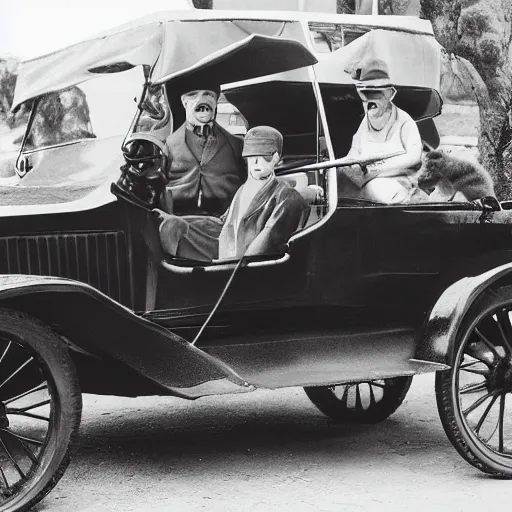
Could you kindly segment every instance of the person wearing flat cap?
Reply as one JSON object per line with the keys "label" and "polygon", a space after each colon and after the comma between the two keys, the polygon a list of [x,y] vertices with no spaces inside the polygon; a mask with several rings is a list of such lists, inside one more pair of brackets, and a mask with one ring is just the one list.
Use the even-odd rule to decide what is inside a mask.
{"label": "person wearing flat cap", "polygon": [[[161,223],[159,229],[162,248],[170,255],[203,261],[211,261],[215,259],[238,259],[245,255],[249,256],[280,253],[292,234],[298,229],[301,220],[308,210],[308,205],[300,193],[286,182],[278,179],[275,175],[274,169],[282,154],[283,138],[280,132],[269,126],[258,126],[249,130],[245,136],[242,155],[246,159],[248,170],[248,179],[238,190],[225,214],[220,218],[208,217],[210,224],[207,230],[203,230],[183,217],[159,213]],[[198,247],[203,248],[199,253]]]}
{"label": "person wearing flat cap", "polygon": [[279,131],[269,126],[257,126],[248,131],[245,137],[242,155],[246,160],[248,169],[248,179],[237,192],[225,216],[225,220],[219,239],[219,259],[275,253],[280,252],[294,231],[299,227],[299,223],[308,206],[300,193],[286,182],[276,178],[274,169],[282,154],[283,138]]}
{"label": "person wearing flat cap", "polygon": [[241,156],[242,141],[228,132],[216,122],[217,104],[221,88],[215,84],[208,84],[202,81],[199,89],[194,89],[195,81],[180,86],[186,92],[180,96],[185,111],[186,121],[165,140],[169,152],[168,184],[160,202],[162,210],[178,215],[208,215],[219,216],[223,214],[229,205],[235,193],[247,177],[245,165]]}
{"label": "person wearing flat cap", "polygon": [[366,166],[356,164],[344,170],[345,174],[359,187],[359,196],[368,199],[388,204],[415,202],[420,193],[414,176],[421,166],[422,142],[417,125],[410,115],[394,105],[393,100],[397,92],[391,81],[387,65],[383,60],[375,58],[367,58],[353,66],[351,75],[363,104],[365,115],[353,139],[347,158],[376,160]]}

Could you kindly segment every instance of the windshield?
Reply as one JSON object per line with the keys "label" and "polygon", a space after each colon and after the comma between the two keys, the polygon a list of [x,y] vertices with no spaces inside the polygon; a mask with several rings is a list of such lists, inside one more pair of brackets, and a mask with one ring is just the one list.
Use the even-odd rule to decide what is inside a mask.
{"label": "windshield", "polygon": [[29,131],[23,151],[26,152],[64,143],[94,138],[105,138],[126,133],[134,115],[136,96],[139,92],[144,79],[141,68],[139,67],[128,71],[103,76],[76,86],[43,96],[37,103],[34,118]]}
{"label": "windshield", "polygon": [[122,73],[101,76],[91,81],[43,96],[37,103],[21,154],[20,153],[24,130],[21,126],[26,126],[32,101],[22,105],[19,113],[20,121],[14,138],[12,130],[0,134],[0,158],[2,173],[0,177],[0,205],[13,205],[55,204],[79,200],[84,198],[103,184],[109,183],[117,178],[122,161],[121,144],[129,129],[137,108],[136,102],[144,81],[142,66]]}

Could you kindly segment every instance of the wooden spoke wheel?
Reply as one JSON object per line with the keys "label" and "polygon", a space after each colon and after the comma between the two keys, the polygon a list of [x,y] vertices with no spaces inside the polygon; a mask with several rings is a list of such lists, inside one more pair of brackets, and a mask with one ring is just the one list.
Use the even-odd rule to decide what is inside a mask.
{"label": "wooden spoke wheel", "polygon": [[0,309],[0,511],[18,512],[28,510],[52,489],[65,471],[69,461],[69,452],[77,434],[81,413],[81,396],[74,368],[64,343],[45,325],[31,317],[17,312]]}
{"label": "wooden spoke wheel", "polygon": [[443,426],[451,442],[464,459],[484,472],[512,478],[512,290],[511,286],[501,288],[497,291],[487,290],[470,309],[458,332],[453,365],[451,370],[440,372],[436,375],[436,394],[438,408]]}
{"label": "wooden spoke wheel", "polygon": [[377,423],[384,420],[397,410],[403,401],[411,385],[412,377],[406,376],[331,386],[311,387],[304,388],[307,395],[320,411],[336,421],[344,423],[367,424]]}

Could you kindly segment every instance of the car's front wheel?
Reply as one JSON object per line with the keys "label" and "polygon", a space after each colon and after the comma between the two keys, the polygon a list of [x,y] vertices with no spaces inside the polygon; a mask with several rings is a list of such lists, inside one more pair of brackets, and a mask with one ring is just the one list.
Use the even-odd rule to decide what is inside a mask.
{"label": "car's front wheel", "polygon": [[408,376],[390,378],[330,386],[308,387],[304,388],[307,395],[316,407],[327,416],[341,423],[366,424],[373,424],[384,420],[396,411],[403,402],[412,382],[412,377]]}
{"label": "car's front wheel", "polygon": [[474,466],[486,473],[512,478],[512,286],[507,286],[494,290],[488,289],[471,307],[458,332],[452,369],[436,374],[436,394],[438,408],[443,426],[451,442],[464,459]]}
{"label": "car's front wheel", "polygon": [[18,512],[28,510],[53,488],[62,475],[69,461],[69,450],[76,437],[81,415],[81,396],[75,370],[67,350],[61,339],[52,332],[48,326],[29,316],[18,312],[0,309],[0,511]]}

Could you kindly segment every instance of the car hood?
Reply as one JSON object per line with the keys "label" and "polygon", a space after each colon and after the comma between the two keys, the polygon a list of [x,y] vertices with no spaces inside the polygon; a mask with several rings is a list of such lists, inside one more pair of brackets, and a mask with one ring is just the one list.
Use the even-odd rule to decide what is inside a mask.
{"label": "car hood", "polygon": [[[12,110],[27,100],[81,83],[103,74],[124,71],[139,65],[144,65],[151,69],[150,82],[157,84],[206,70],[212,76],[219,77],[222,84],[299,68],[315,64],[318,60],[307,50],[302,28],[297,21],[272,22],[265,25],[265,21],[201,20],[174,21],[154,22],[120,29],[35,59],[23,62],[19,70]],[[269,32],[268,25],[273,28]]]}

